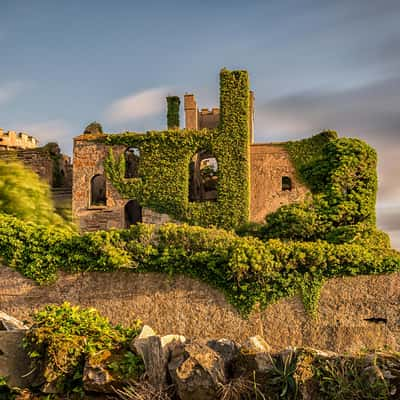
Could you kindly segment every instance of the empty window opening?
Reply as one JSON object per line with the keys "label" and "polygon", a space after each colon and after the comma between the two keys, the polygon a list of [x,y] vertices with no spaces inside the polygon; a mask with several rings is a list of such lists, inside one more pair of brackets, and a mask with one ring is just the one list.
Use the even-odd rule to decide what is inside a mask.
{"label": "empty window opening", "polygon": [[96,206],[102,205],[106,205],[106,181],[104,176],[102,175],[95,175],[91,180],[91,199],[90,204]]}
{"label": "empty window opening", "polygon": [[387,320],[386,318],[378,317],[370,317],[372,318],[368,318],[364,319],[365,321],[373,323],[378,323],[376,324],[380,323],[387,324]]}
{"label": "empty window opening", "polygon": [[124,210],[125,216],[125,224],[126,228],[129,228],[129,226],[142,222],[142,208],[139,203],[135,200],[131,200],[126,203]]}
{"label": "empty window opening", "polygon": [[292,182],[291,178],[287,176],[283,176],[282,179],[282,191],[291,191],[292,189]]}
{"label": "empty window opening", "polygon": [[129,147],[125,152],[125,178],[137,178],[138,176],[139,167],[140,155],[140,150],[137,148],[133,147]]}
{"label": "empty window opening", "polygon": [[217,198],[218,168],[217,159],[209,152],[203,150],[196,153],[191,160],[189,167],[189,201],[193,202],[196,201],[215,201]]}

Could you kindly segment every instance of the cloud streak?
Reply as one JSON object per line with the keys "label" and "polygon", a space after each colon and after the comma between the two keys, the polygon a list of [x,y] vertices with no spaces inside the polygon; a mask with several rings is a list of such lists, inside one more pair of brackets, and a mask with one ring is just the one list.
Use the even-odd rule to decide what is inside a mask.
{"label": "cloud streak", "polygon": [[0,85],[0,104],[4,104],[7,103],[15,98],[25,89],[25,85],[21,82],[19,81],[16,81],[12,82],[8,82],[1,84]]}
{"label": "cloud streak", "polygon": [[129,122],[151,116],[158,114],[165,108],[165,98],[168,92],[166,88],[152,88],[121,98],[113,102],[106,110],[106,119],[112,123],[122,123]]}

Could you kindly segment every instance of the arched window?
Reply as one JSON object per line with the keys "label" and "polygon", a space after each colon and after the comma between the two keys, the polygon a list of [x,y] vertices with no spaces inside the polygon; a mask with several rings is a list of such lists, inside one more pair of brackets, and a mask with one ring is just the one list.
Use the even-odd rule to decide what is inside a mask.
{"label": "arched window", "polygon": [[193,202],[196,201],[215,201],[217,198],[218,168],[217,159],[208,151],[203,150],[196,153],[191,160],[189,167],[189,201]]}
{"label": "arched window", "polygon": [[126,203],[126,204],[124,208],[125,220],[125,224],[126,228],[129,228],[129,226],[136,224],[139,222],[142,222],[142,208],[139,203],[135,200],[131,200]]}
{"label": "arched window", "polygon": [[291,178],[287,176],[283,176],[282,179],[282,191],[291,191],[292,189],[292,182]]}
{"label": "arched window", "polygon": [[102,175],[96,175],[92,177],[90,185],[90,204],[96,206],[102,205],[106,205],[106,181],[104,176]]}
{"label": "arched window", "polygon": [[138,173],[140,157],[140,150],[137,148],[133,147],[129,147],[125,152],[125,178],[134,178],[138,177]]}

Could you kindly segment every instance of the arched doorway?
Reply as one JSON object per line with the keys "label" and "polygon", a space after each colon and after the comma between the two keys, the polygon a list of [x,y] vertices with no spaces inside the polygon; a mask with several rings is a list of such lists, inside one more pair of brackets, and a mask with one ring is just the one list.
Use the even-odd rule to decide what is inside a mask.
{"label": "arched doorway", "polygon": [[142,208],[139,203],[135,200],[131,200],[126,203],[126,204],[124,208],[125,222],[125,227],[128,228],[132,225],[142,222]]}
{"label": "arched doorway", "polygon": [[90,205],[93,206],[105,206],[106,204],[106,181],[104,176],[99,174],[94,176],[93,176],[90,183]]}
{"label": "arched doorway", "polygon": [[217,159],[209,151],[201,150],[194,155],[189,165],[189,202],[202,201],[215,201],[217,198],[218,170],[218,166]]}

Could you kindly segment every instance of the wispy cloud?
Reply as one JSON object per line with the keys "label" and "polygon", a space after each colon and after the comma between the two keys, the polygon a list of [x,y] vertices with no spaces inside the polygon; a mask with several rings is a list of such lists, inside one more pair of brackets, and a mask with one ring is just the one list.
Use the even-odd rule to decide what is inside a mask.
{"label": "wispy cloud", "polygon": [[158,114],[165,108],[165,98],[168,92],[167,88],[152,88],[121,98],[113,102],[106,110],[106,118],[109,122],[116,123],[124,123]]}
{"label": "wispy cloud", "polygon": [[23,92],[27,85],[20,81],[14,81],[12,82],[0,83],[0,104],[4,104],[12,100],[16,97],[22,92]]}
{"label": "wispy cloud", "polygon": [[40,145],[44,145],[49,142],[57,142],[63,150],[69,152],[72,145],[71,142],[71,128],[66,121],[62,120],[49,120],[45,121],[31,123],[18,123],[18,130],[25,132],[39,139]]}
{"label": "wispy cloud", "polygon": [[398,161],[400,150],[400,144],[398,139],[400,135],[400,114],[398,110],[398,101],[400,90],[400,76],[384,80],[373,82],[365,86],[336,91],[321,90],[291,94],[287,96],[273,99],[257,108],[257,129],[259,141],[274,141],[282,138],[291,139],[307,137],[324,129],[336,129],[342,136],[359,137],[370,143],[378,150],[379,162],[378,225],[392,235],[393,245],[400,247],[400,207],[387,209],[386,203],[400,204],[400,187],[397,180],[400,175],[400,165]]}

